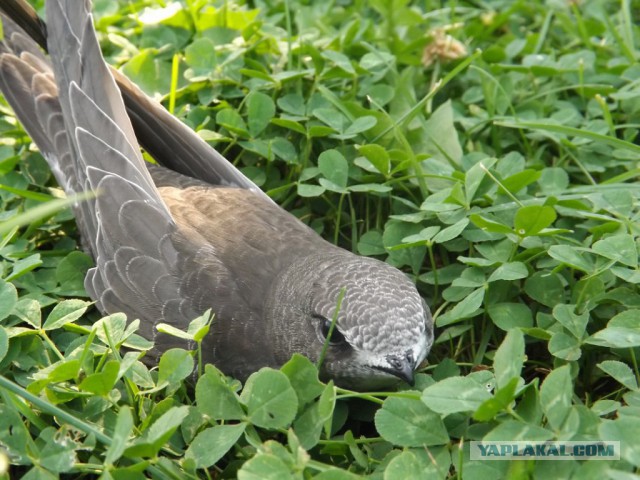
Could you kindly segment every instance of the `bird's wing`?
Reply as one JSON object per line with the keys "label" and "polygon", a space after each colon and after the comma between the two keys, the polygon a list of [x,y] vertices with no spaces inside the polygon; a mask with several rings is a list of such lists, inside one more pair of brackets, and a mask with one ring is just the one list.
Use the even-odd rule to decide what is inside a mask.
{"label": "bird's wing", "polygon": [[264,192],[190,128],[166,110],[161,104],[150,98],[120,72],[115,71],[115,77],[122,94],[137,137],[141,145],[157,162],[173,171],[201,180],[213,185],[244,188],[252,191],[265,200],[272,201]]}
{"label": "bird's wing", "polygon": [[233,281],[222,262],[214,255],[205,255],[207,246],[192,241],[181,233],[152,179],[142,158],[118,89],[102,57],[92,25],[88,1],[68,0],[49,0],[47,4],[51,64],[30,40],[10,21],[3,17],[6,35],[0,47],[0,88],[51,166],[59,182],[68,193],[94,190],[98,192],[98,198],[77,204],[78,226],[97,266],[88,272],[85,283],[88,292],[103,312],[125,311],[130,317],[143,319],[142,333],[149,338],[155,337],[154,324],[165,321],[183,327],[200,312],[190,295],[210,286],[209,295],[234,295]]}
{"label": "bird's wing", "polygon": [[[207,182],[212,185],[239,187],[253,191],[266,200],[270,199],[257,186],[193,131],[170,113],[160,104],[143,93],[140,89],[117,70],[110,69],[121,92],[129,116],[139,143],[158,163],[176,172]],[[33,9],[25,0],[3,0],[0,4],[0,9],[13,19],[37,42],[43,47],[47,36],[46,26]]]}
{"label": "bird's wing", "polygon": [[10,18],[31,38],[32,38],[39,47],[46,50],[46,40],[47,36],[46,29],[46,24],[39,17],[33,7],[24,0],[3,0],[0,5],[0,9]]}
{"label": "bird's wing", "polygon": [[[75,164],[73,147],[69,139],[58,96],[58,91],[51,65],[36,44],[7,16],[1,15],[4,33],[4,38],[0,45],[0,89],[33,140],[49,163],[59,183],[68,194],[85,190],[82,180],[78,178]],[[73,206],[77,220],[90,231],[95,232],[97,228],[91,205],[86,201]]]}
{"label": "bird's wing", "polygon": [[[220,320],[213,324],[213,347],[204,354],[231,373],[245,374],[258,366],[271,363],[268,348],[255,352],[256,339],[264,342],[262,315],[263,303],[274,277],[286,261],[309,248],[324,247],[325,243],[307,227],[259,193],[249,189],[213,187],[158,166],[148,166],[142,158],[118,90],[100,53],[86,0],[49,0],[47,4],[50,63],[15,25],[7,22],[9,33],[0,49],[0,88],[51,166],[66,192],[99,191],[96,199],[80,203],[76,208],[79,228],[97,265],[86,274],[85,287],[102,311],[108,313],[123,311],[131,318],[140,318],[142,335],[155,341],[157,353],[179,344],[174,338],[156,335],[155,325],[162,321],[183,328],[194,318],[208,308],[213,307]],[[291,239],[296,251],[287,245]]]}

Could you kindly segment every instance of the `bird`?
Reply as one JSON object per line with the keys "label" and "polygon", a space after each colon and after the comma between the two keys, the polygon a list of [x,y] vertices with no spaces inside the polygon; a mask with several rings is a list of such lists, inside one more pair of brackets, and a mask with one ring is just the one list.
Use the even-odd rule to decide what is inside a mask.
{"label": "bird", "polygon": [[[408,275],[379,259],[356,255],[329,242],[275,202],[199,136],[107,63],[103,59],[92,18],[90,0],[46,0],[46,25],[23,0],[4,0],[1,6],[4,35],[0,48],[0,90],[50,167],[56,179],[68,196],[94,190],[96,197],[73,205],[83,247],[95,261],[85,276],[85,289],[103,315],[123,311],[129,319],[140,319],[140,334],[155,344],[147,356],[155,363],[168,348],[184,347],[183,340],[157,331],[159,322],[185,329],[192,320],[210,309],[215,315],[209,332],[201,342],[203,360],[242,382],[263,367],[279,368],[298,352],[319,365],[320,378],[344,388],[364,391],[395,386],[402,380],[413,386],[415,371],[428,354],[433,342],[433,321],[429,308]],[[141,146],[156,162],[143,160]]]}

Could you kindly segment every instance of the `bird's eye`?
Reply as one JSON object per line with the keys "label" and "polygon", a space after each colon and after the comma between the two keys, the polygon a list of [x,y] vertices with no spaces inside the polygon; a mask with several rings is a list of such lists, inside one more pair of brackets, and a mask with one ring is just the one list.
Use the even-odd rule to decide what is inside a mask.
{"label": "bird's eye", "polygon": [[[339,331],[335,326],[331,333],[331,337],[329,340],[329,345],[339,345],[345,343],[346,341],[345,337]],[[331,326],[331,320],[324,318],[323,317],[321,327],[321,332],[322,335],[326,340],[329,335]]]}

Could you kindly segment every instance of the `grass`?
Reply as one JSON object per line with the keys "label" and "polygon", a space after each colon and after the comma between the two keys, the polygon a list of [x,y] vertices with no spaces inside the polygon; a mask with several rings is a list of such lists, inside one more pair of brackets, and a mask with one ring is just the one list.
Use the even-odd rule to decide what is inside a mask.
{"label": "grass", "polygon": [[[374,478],[638,478],[640,303],[638,259],[640,83],[638,8],[632,1],[565,2],[553,1],[424,2],[365,0],[354,2],[259,1],[254,3],[185,1],[182,9],[150,1],[95,2],[95,17],[106,57],[149,93],[155,95],[277,201],[330,240],[359,253],[387,260],[410,275],[431,307],[437,324],[436,343],[414,388],[388,392],[355,393],[318,382],[315,366],[297,356],[280,370],[261,370],[243,386],[202,364],[197,379],[191,377],[199,353],[177,349],[166,352],[158,366],[150,369],[138,360],[150,344],[136,335],[136,321],[117,314],[101,319],[88,300],[81,282],[92,261],[81,251],[72,215],[67,209],[45,163],[4,103],[0,104],[0,370],[0,470],[9,458],[12,478],[296,478],[347,479],[368,475]],[[469,460],[469,440],[620,440],[621,460],[548,462],[531,460],[492,462]],[[176,334],[199,341],[208,330],[208,315]]]}

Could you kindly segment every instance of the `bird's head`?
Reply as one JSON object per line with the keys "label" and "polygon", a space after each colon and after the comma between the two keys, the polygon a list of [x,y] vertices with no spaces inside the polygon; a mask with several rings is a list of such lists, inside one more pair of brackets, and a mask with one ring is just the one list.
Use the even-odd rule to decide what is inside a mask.
{"label": "bird's head", "polygon": [[[301,261],[294,262],[274,284],[274,297],[278,299],[268,308],[267,318],[277,343],[274,347],[279,361],[284,362],[294,353],[301,353],[315,362],[320,358],[323,346],[327,345],[320,372],[324,380],[333,379],[337,385],[358,390],[369,390],[388,387],[397,383],[401,379],[412,384],[414,371],[426,356],[433,342],[433,321],[429,310],[411,281],[399,270],[383,262],[336,249],[334,251],[313,255]],[[337,320],[330,337],[331,322],[337,310]]]}

